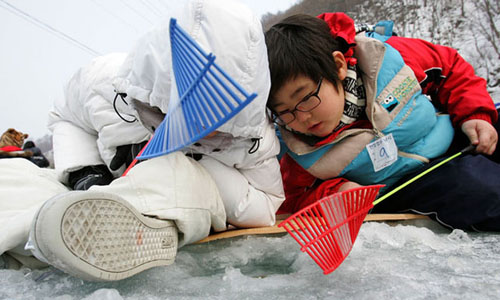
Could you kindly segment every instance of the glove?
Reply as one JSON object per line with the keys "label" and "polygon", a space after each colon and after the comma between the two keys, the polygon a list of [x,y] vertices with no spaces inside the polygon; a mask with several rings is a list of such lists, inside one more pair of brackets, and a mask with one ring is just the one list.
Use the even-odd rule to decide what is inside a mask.
{"label": "glove", "polygon": [[117,147],[116,153],[112,160],[110,164],[110,169],[114,171],[119,169],[124,163],[127,168],[132,162],[145,145],[146,145],[147,141],[143,141],[143,142],[135,144],[131,144],[123,145]]}
{"label": "glove", "polygon": [[89,189],[92,185],[108,185],[113,180],[113,176],[105,165],[98,165],[94,166],[87,166],[81,169],[74,171],[69,174],[69,186],[74,190],[85,190]]}

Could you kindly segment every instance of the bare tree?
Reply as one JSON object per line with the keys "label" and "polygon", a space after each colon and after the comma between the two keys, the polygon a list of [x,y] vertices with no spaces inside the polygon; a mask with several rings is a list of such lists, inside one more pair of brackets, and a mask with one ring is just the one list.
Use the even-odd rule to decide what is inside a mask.
{"label": "bare tree", "polygon": [[487,79],[488,88],[498,87],[500,84],[500,45],[499,47],[500,35],[499,27],[500,25],[500,0],[479,0],[474,2],[476,14],[475,18],[472,19],[472,25],[477,29],[476,31],[478,36],[475,37],[476,49],[482,59],[482,66],[485,70],[485,74],[481,74]]}

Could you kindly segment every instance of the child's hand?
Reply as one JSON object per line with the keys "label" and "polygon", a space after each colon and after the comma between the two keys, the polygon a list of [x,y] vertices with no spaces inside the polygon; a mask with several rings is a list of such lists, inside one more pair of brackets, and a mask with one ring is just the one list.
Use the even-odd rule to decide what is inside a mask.
{"label": "child's hand", "polygon": [[363,186],[359,184],[351,181],[350,181],[341,185],[338,191],[339,192],[345,191],[351,189]]}
{"label": "child's hand", "polygon": [[461,127],[462,131],[466,134],[470,141],[472,145],[476,145],[476,152],[485,154],[490,155],[495,151],[498,139],[498,135],[494,127],[488,122],[484,120],[478,119],[472,119],[463,123]]}

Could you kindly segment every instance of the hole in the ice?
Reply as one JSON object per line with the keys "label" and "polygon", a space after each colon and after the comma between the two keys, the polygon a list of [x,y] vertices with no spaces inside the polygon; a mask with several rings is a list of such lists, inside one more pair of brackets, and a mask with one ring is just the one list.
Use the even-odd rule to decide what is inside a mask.
{"label": "hole in the ice", "polygon": [[[258,278],[263,278],[270,275],[295,273],[297,269],[294,264],[301,251],[291,251],[288,245],[283,244],[282,240],[283,236],[277,235],[270,237],[239,237],[226,240],[222,240],[211,242],[207,244],[193,245],[186,246],[179,251],[176,261],[177,266],[184,269],[192,276],[213,276],[219,274],[224,274],[228,268],[238,269],[243,275]],[[250,238],[253,242],[247,243]]]}

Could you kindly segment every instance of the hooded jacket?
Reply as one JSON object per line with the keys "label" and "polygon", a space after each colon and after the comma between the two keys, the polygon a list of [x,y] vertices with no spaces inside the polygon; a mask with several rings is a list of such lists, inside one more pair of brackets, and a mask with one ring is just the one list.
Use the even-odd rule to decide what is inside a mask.
{"label": "hooded jacket", "polygon": [[[209,139],[202,139],[185,152],[202,154],[201,164],[205,166],[216,181],[223,200],[230,223],[240,226],[262,226],[274,224],[276,211],[284,199],[284,195],[277,157],[279,145],[273,126],[266,116],[266,103],[270,87],[270,77],[268,68],[267,55],[261,23],[248,8],[235,1],[198,0],[189,2],[185,8],[172,14],[183,29],[208,53],[216,55],[216,63],[248,92],[257,94],[256,98],[234,117],[217,129],[220,133]],[[87,165],[109,164],[115,154],[117,146],[141,142],[149,139],[151,133],[137,122],[127,123],[120,119],[113,109],[112,103],[116,92],[127,94],[125,100],[129,103],[132,98],[167,111],[173,82],[168,20],[145,35],[128,55],[114,54],[97,58],[88,66],[77,72],[67,85],[65,99],[56,103],[55,108],[51,113],[49,122],[54,134],[55,167],[59,170],[62,181],[66,179],[69,172]],[[133,119],[135,111],[119,100],[115,106],[123,117]],[[119,175],[124,169],[120,169],[114,175]]]}

